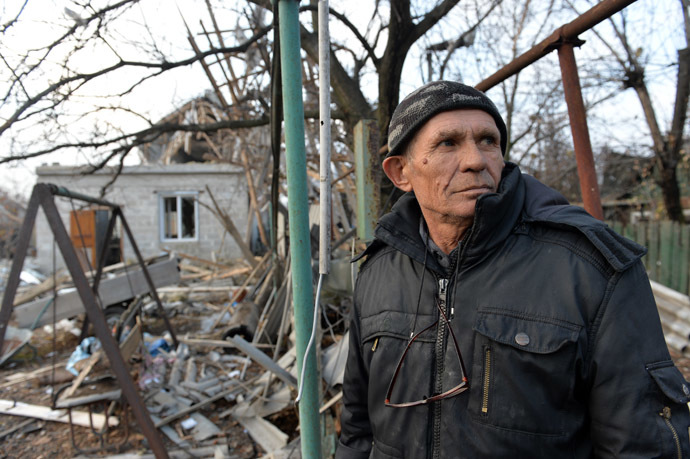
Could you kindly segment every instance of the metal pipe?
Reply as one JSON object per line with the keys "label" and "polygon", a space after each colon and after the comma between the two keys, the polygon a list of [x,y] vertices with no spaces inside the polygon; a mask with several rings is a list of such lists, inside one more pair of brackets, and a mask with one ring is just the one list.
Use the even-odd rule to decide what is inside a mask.
{"label": "metal pipe", "polygon": [[571,40],[560,45],[558,53],[566,102],[568,110],[573,141],[584,208],[594,217],[600,220],[604,219],[603,214],[589,133],[587,123],[586,112],[582,96],[577,66],[574,54],[574,46]]}
{"label": "metal pipe", "polygon": [[357,235],[360,241],[367,243],[373,240],[376,225],[380,212],[379,186],[380,162],[378,153],[379,141],[377,122],[373,120],[362,119],[354,126],[354,145],[357,210]]}
{"label": "metal pipe", "polygon": [[571,22],[554,31],[551,35],[503,67],[492,75],[477,84],[475,88],[481,91],[486,91],[514,75],[557,48],[559,44],[565,40],[574,39],[579,35],[616,13],[635,2],[637,0],[605,0],[581,15]]}
{"label": "metal pipe", "polygon": [[319,70],[320,133],[320,228],[319,251],[319,274],[328,274],[330,265],[331,207],[331,170],[330,166],[331,150],[330,87],[330,47],[329,22],[329,7],[328,0],[319,0],[318,7]]}
{"label": "metal pipe", "polygon": [[[295,319],[298,374],[302,369],[302,364],[309,338],[309,330],[313,317],[312,303],[313,299],[308,213],[306,161],[306,154],[304,142],[304,125],[302,93],[301,54],[298,9],[298,0],[279,0],[281,61],[284,110],[285,116],[285,133],[290,241],[290,249],[292,264],[292,282]],[[320,435],[318,390],[319,378],[316,365],[315,351],[312,349],[307,355],[305,376],[300,383],[304,386],[302,399],[299,405],[302,457],[310,459],[321,458],[321,439]]]}
{"label": "metal pipe", "polygon": [[46,184],[49,188],[50,192],[54,195],[65,197],[108,207],[113,208],[119,207],[118,205],[109,202],[105,200],[93,197],[69,190],[67,188],[59,186],[52,184]]}
{"label": "metal pipe", "polygon": [[130,243],[130,245],[134,252],[138,262],[141,267],[144,277],[149,288],[149,293],[154,300],[157,306],[157,308],[163,319],[170,336],[176,349],[179,343],[179,342],[163,307],[161,301],[142,255],[135,240],[132,232],[119,206],[114,209],[115,216],[119,216],[123,229]]}

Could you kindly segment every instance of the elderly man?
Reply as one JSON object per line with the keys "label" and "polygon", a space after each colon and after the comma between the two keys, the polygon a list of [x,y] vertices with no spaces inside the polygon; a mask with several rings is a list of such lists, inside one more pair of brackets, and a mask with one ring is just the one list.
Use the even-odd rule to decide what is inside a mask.
{"label": "elderly man", "polygon": [[640,261],[645,249],[621,237],[552,190],[502,160],[507,140],[506,127],[494,104],[484,94],[457,82],[439,81],[425,85],[405,98],[394,112],[389,130],[388,153],[382,167],[396,187],[407,192],[378,223],[373,243],[367,248],[356,286],[348,360],[343,389],[342,431],[336,457],[341,458],[572,457],[688,457],[689,387],[668,354],[646,273]]}

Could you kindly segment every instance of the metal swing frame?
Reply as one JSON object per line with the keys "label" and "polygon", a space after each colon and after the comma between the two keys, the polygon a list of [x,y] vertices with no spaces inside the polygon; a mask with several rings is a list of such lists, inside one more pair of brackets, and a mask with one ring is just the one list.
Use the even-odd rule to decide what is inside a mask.
{"label": "metal swing frame", "polygon": [[114,230],[117,219],[119,218],[149,287],[149,291],[155,302],[175,345],[178,341],[166,315],[150,275],[120,206],[101,199],[73,192],[65,188],[46,183],[39,183],[34,186],[21,230],[0,309],[0,349],[2,348],[8,324],[11,317],[15,295],[20,281],[20,276],[27,253],[38,210],[41,206],[86,312],[88,320],[92,323],[96,335],[100,340],[104,352],[110,361],[111,367],[121,387],[122,394],[129,405],[142,433],[147,439],[152,452],[159,458],[168,458],[167,453],[160,436],[138,392],[117,344],[108,327],[102,310],[98,305],[96,298],[104,266],[107,244],[103,244],[100,250],[97,270],[93,280],[93,285],[89,285],[87,278],[55,203],[55,195],[108,207],[112,211],[107,230],[105,240],[109,240]]}

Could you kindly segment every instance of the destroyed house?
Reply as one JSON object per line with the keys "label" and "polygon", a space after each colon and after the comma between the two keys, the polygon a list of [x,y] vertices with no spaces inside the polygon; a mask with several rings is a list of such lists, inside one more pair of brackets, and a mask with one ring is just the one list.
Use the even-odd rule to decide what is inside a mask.
{"label": "destroyed house", "polygon": [[[243,237],[246,233],[248,209],[246,183],[243,168],[227,164],[190,163],[163,165],[144,165],[124,167],[114,183],[109,186],[103,199],[121,206],[139,248],[146,259],[167,250],[211,260],[229,260],[242,257],[241,251],[215,214],[214,199],[221,210],[231,218]],[[102,236],[107,231],[108,209],[59,197],[55,202],[85,268],[95,260],[103,243]],[[114,171],[111,167],[87,175],[85,167],[52,165],[37,167],[37,182],[51,183],[88,196],[99,197],[104,186],[112,180]],[[35,231],[38,266],[45,272],[53,271],[53,237],[44,215],[39,211]],[[134,255],[126,237],[122,237],[122,229],[118,227],[109,244],[108,254],[116,261],[134,259]],[[59,254],[56,261],[56,269],[64,266]]]}

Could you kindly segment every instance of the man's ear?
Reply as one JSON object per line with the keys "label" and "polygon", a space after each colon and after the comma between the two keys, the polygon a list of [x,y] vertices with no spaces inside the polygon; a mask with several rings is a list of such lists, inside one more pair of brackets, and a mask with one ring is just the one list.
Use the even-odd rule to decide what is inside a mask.
{"label": "man's ear", "polygon": [[412,186],[407,176],[408,170],[407,158],[399,155],[389,157],[384,160],[382,165],[385,173],[387,176],[396,187],[406,192],[412,191]]}

